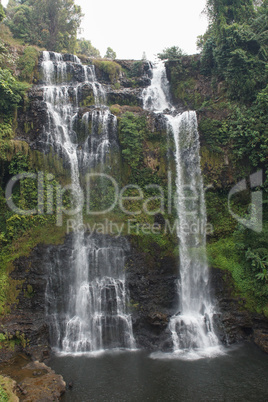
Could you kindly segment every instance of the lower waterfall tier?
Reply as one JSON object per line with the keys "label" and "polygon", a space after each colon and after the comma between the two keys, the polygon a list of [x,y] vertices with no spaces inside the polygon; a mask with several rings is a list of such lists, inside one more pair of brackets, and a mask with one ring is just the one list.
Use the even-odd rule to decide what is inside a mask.
{"label": "lower waterfall tier", "polygon": [[[92,352],[104,349],[123,348],[131,349],[135,347],[135,342],[133,337],[131,316],[128,311],[129,299],[124,271],[126,252],[130,249],[126,241],[92,236],[87,237],[82,236],[79,240],[74,236],[69,260],[61,260],[60,253],[51,255],[50,261],[51,277],[48,284],[46,293],[47,305],[47,313],[51,321],[51,333],[52,345],[63,352],[70,353]],[[58,300],[58,295],[62,296]]]}

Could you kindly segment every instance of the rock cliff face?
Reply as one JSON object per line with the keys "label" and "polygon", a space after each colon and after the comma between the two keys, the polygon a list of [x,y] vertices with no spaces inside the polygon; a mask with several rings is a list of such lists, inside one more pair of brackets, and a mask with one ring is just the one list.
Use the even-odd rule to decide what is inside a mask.
{"label": "rock cliff face", "polygon": [[[156,243],[146,252],[135,246],[135,242],[130,236],[127,240],[131,246],[126,259],[126,275],[129,292],[134,334],[138,347],[154,350],[169,350],[172,346],[168,325],[170,316],[176,312],[177,298],[176,279],[178,275],[178,261],[174,251],[164,256]],[[1,320],[7,332],[15,337],[17,332],[24,334],[26,341],[24,348],[40,360],[46,357],[50,342],[48,321],[46,315],[46,291],[49,272],[48,265],[48,256],[54,253],[60,254],[62,266],[68,265],[72,240],[72,235],[67,235],[62,245],[39,245],[33,249],[29,257],[22,257],[15,261],[13,270],[10,274],[13,280],[22,281],[17,305],[12,307],[10,315]],[[142,109],[142,89],[150,84],[149,63],[119,60],[116,63],[122,67],[111,81],[111,75],[99,65],[95,65],[97,79],[105,88],[108,105],[115,110],[119,118],[127,111],[131,111],[137,116],[144,116],[152,133],[161,133],[165,129],[160,117],[152,115]],[[212,270],[212,283],[221,313],[218,318],[219,334],[223,341],[231,343],[247,339],[252,340],[264,350],[268,352],[268,324],[264,317],[248,313],[240,304],[244,302],[232,296],[232,281],[222,271]],[[42,138],[47,115],[46,105],[43,99],[43,88],[36,84],[29,93],[29,106],[18,117],[17,139],[28,143],[33,153],[37,151],[47,154],[50,150],[44,149]],[[78,114],[78,125],[85,113],[89,112],[89,123],[92,118],[92,88],[85,83],[79,89],[77,99],[79,107]],[[150,169],[152,175],[161,169],[158,149],[150,149],[149,145],[144,150],[145,165]],[[82,66],[71,72],[73,79],[82,83]],[[206,91],[204,82],[200,82],[200,86],[194,89],[203,96],[210,96]],[[203,165],[205,174],[210,175],[210,167]],[[178,106],[183,110],[189,107],[182,102]],[[69,87],[69,98],[74,99],[74,94]],[[78,147],[82,146],[83,136],[78,139]],[[61,160],[63,167],[67,169],[66,161]],[[69,55],[64,55],[66,61],[71,60]],[[118,138],[114,138],[114,143],[119,144]],[[38,80],[42,85],[42,76]],[[123,166],[122,170],[129,168]],[[233,181],[232,177],[228,183]]]}
{"label": "rock cliff face", "polygon": [[[168,351],[173,347],[168,326],[170,316],[176,313],[177,299],[176,281],[178,269],[177,258],[168,257],[158,260],[159,250],[156,243],[154,248],[150,252],[150,256],[135,247],[131,247],[126,256],[126,276],[130,299],[130,309],[132,317],[134,335],[138,347],[147,349]],[[30,257],[19,258],[15,263],[15,268],[11,275],[14,280],[22,281],[23,285],[18,297],[18,304],[2,322],[9,334],[15,337],[18,331],[25,336],[27,344],[25,349],[37,359],[41,360],[47,358],[49,351],[50,338],[49,333],[49,318],[46,314],[47,305],[46,298],[46,292],[49,274],[51,279],[51,272],[50,265],[51,259],[60,257],[60,269],[65,272],[66,282],[64,287],[68,288],[68,272],[66,268],[70,263],[72,244],[72,235],[68,235],[62,245],[53,246],[45,245],[38,245],[32,252]],[[225,343],[231,344],[245,340],[253,341],[262,349],[267,352],[268,322],[263,316],[248,312],[243,305],[243,300],[233,295],[232,277],[221,270],[211,269],[211,285],[217,300],[219,315],[217,319],[217,330],[221,340]],[[56,271],[53,277],[54,289],[59,288],[59,278]],[[131,243],[130,238],[123,240]],[[119,237],[118,243],[122,242]]]}
{"label": "rock cliff face", "polygon": [[[26,342],[25,348],[36,358],[41,360],[47,357],[50,342],[49,329],[50,317],[47,313],[48,303],[46,295],[49,280],[52,284],[53,291],[66,290],[63,294],[58,291],[57,303],[62,304],[67,296],[69,283],[74,279],[70,278],[71,273],[68,268],[72,255],[73,235],[67,235],[63,244],[55,246],[49,245],[37,245],[29,257],[23,257],[16,260],[14,269],[11,275],[13,279],[23,283],[18,298],[18,304],[2,322],[9,334],[15,337],[17,332],[24,334]],[[176,285],[177,263],[176,258],[165,258],[159,263],[157,256],[159,251],[156,244],[155,249],[151,250],[149,262],[145,253],[133,247],[126,251],[126,275],[130,301],[130,310],[132,314],[134,335],[138,347],[151,349],[168,348],[170,340],[170,334],[167,328],[170,316],[175,312],[176,300]],[[121,238],[116,239],[110,238],[115,246],[132,240]],[[51,261],[57,261],[57,268],[51,274]]]}
{"label": "rock cliff face", "polygon": [[211,284],[214,291],[218,304],[218,308],[221,313],[219,318],[220,320],[221,335],[222,340],[229,344],[240,342],[244,340],[252,341],[262,349],[263,351],[268,352],[268,321],[262,314],[252,313],[245,309],[245,300],[235,296],[235,292],[233,280],[230,273],[217,269],[211,269]]}

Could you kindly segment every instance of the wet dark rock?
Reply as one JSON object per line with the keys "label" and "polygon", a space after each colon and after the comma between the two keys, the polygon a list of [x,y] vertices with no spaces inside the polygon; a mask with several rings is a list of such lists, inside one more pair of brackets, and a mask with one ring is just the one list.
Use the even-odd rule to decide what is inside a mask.
{"label": "wet dark rock", "polygon": [[169,315],[165,314],[156,312],[148,315],[148,321],[150,324],[150,325],[158,327],[162,327],[164,328],[168,326],[168,321],[169,323],[168,316]]}
{"label": "wet dark rock", "polygon": [[150,85],[151,81],[149,77],[145,76],[142,77],[133,79],[129,79],[124,77],[120,79],[120,84],[122,87],[129,88],[136,88],[134,87],[144,88]]}
{"label": "wet dark rock", "polygon": [[27,397],[23,399],[28,402],[35,401],[58,401],[65,392],[66,384],[63,379],[62,376],[58,375],[50,368],[43,363],[36,361],[25,366],[25,370],[29,372],[33,370],[33,377],[30,376],[26,378],[21,382],[20,387],[23,391],[22,394]]}
{"label": "wet dark rock", "polygon": [[154,223],[157,224],[161,225],[165,225],[166,222],[165,219],[161,213],[157,213],[159,214],[155,214],[154,219]]}
{"label": "wet dark rock", "polygon": [[268,353],[268,328],[263,328],[265,329],[258,329],[254,330],[253,335],[254,343],[261,348],[264,352]]}
{"label": "wet dark rock", "polygon": [[111,89],[107,94],[107,98],[108,104],[130,105],[135,106],[142,106],[141,89],[139,88],[122,88],[124,89],[115,90]]}
{"label": "wet dark rock", "polygon": [[232,344],[246,340],[253,341],[264,351],[268,352],[268,319],[262,315],[256,313],[252,313],[245,309],[245,301],[241,298],[237,296],[234,296],[234,289],[233,280],[230,273],[228,272],[217,269],[211,269],[211,280],[212,288],[214,291],[218,305],[218,311],[221,313],[214,317],[219,337],[225,343]]}
{"label": "wet dark rock", "polygon": [[132,308],[133,330],[136,341],[138,347],[154,350],[165,349],[165,345],[169,345],[171,336],[167,329],[169,317],[174,313],[178,302],[177,298],[176,285],[177,259],[173,258],[163,258],[163,260],[157,261],[159,253],[157,250],[151,250],[150,256],[137,250],[133,247],[126,263],[127,268],[126,273]]}

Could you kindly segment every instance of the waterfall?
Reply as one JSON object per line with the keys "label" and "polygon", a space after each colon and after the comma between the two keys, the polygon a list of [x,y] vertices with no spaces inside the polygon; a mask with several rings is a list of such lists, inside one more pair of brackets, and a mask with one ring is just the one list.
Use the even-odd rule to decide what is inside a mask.
{"label": "waterfall", "polygon": [[[189,358],[198,358],[219,353],[220,348],[218,339],[213,328],[214,305],[210,297],[208,265],[206,255],[206,214],[204,190],[199,155],[200,147],[197,120],[195,111],[191,111],[176,115],[166,114],[167,130],[173,134],[175,144],[176,172],[176,188],[177,196],[176,207],[178,219],[177,232],[179,242],[180,264],[180,278],[178,282],[178,294],[180,302],[177,314],[171,317],[169,327],[172,336],[174,355]],[[143,91],[143,100],[144,108],[159,113],[163,112],[167,109],[174,112],[174,108],[170,105],[168,92],[168,83],[166,75],[164,62],[159,61],[155,64],[152,71],[153,75],[151,86]]]}
{"label": "waterfall", "polygon": [[[107,235],[100,239],[95,234],[88,236],[84,232],[74,233],[69,257],[66,261],[60,250],[57,255],[51,255],[49,264],[50,272],[46,293],[47,307],[47,315],[51,323],[51,338],[53,346],[63,353],[83,353],[115,348],[135,348],[135,342],[133,337],[131,317],[127,310],[128,300],[124,270],[125,257],[129,247],[119,241],[112,241]],[[92,167],[97,163],[103,165],[111,144],[115,139],[117,128],[117,121],[104,104],[106,97],[104,88],[96,80],[94,66],[83,66],[78,57],[70,55],[63,56],[57,53],[44,51],[41,64],[43,97],[47,111],[47,117],[42,139],[42,146],[47,153],[51,147],[69,163],[71,174],[72,190],[76,197],[75,209],[77,225],[83,224],[83,192],[80,175]],[[91,88],[95,104],[90,111],[85,111],[79,124],[79,101],[84,88]],[[78,148],[78,124],[84,133],[85,141]]]}

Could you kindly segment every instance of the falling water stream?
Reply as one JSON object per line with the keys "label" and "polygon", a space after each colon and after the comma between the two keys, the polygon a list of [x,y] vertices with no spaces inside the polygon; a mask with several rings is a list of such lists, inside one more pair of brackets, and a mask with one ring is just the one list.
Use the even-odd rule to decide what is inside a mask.
{"label": "falling water stream", "polygon": [[[93,236],[87,237],[84,232],[73,233],[73,241],[71,254],[66,267],[58,254],[50,257],[50,268],[51,272],[46,292],[47,306],[47,314],[51,321],[51,338],[53,346],[63,353],[84,353],[116,348],[134,348],[135,343],[132,331],[131,317],[127,310],[128,295],[125,282],[124,267],[125,255],[128,245],[115,242],[106,237],[102,239]],[[43,52],[43,60],[41,66],[44,84],[43,88],[44,98],[47,108],[47,123],[44,128],[44,146],[47,150],[51,146],[56,153],[62,154],[69,164],[71,173],[71,185],[76,201],[74,208],[78,225],[83,223],[83,190],[80,183],[80,172],[88,169],[96,163],[104,164],[105,156],[110,146],[110,139],[116,130],[116,119],[104,104],[106,97],[104,88],[96,80],[94,66],[84,66],[76,56],[69,55],[65,61],[62,55],[51,52]],[[82,147],[78,148],[76,126],[78,115],[79,94],[84,85],[91,86],[94,95],[95,105],[92,111],[85,112],[82,118],[86,138]],[[61,294],[61,302],[57,300]],[[82,82],[77,81],[82,77]]]}
{"label": "falling water stream", "polygon": [[220,352],[219,342],[213,327],[214,306],[210,296],[208,266],[206,256],[206,213],[204,192],[199,153],[200,147],[196,115],[195,111],[189,111],[173,116],[175,110],[170,103],[167,80],[164,62],[160,61],[154,64],[152,72],[153,76],[151,86],[143,90],[143,100],[144,108],[159,113],[166,113],[167,129],[173,134],[175,145],[177,202],[176,207],[178,220],[177,233],[179,241],[180,259],[180,278],[178,282],[178,292],[180,303],[178,309],[178,313],[171,318],[169,327],[172,335],[174,353],[179,356],[189,358],[199,358],[203,356],[209,356]]}

